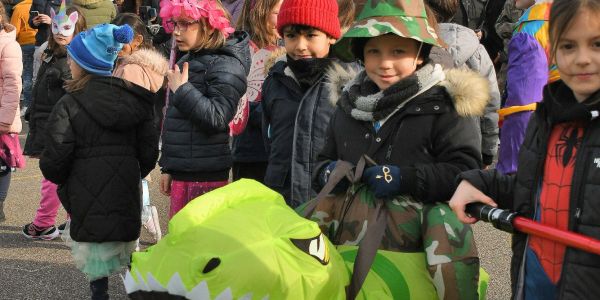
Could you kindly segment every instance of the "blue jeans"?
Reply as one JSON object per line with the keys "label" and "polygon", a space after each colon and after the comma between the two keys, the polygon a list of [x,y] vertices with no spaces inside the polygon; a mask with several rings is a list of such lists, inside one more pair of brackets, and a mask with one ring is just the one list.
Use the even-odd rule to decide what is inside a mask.
{"label": "blue jeans", "polygon": [[23,94],[24,98],[22,106],[26,107],[30,106],[32,99],[32,92],[33,80],[32,82],[33,74],[33,65],[35,46],[33,45],[25,45],[20,47],[22,51],[23,71],[22,77],[23,83]]}

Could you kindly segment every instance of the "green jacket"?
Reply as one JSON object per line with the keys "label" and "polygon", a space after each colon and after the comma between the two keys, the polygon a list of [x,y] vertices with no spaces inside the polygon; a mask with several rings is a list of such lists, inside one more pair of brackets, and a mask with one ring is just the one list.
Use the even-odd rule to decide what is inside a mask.
{"label": "green jacket", "polygon": [[116,10],[114,5],[112,1],[108,0],[74,0],[73,3],[76,6],[81,10],[85,18],[86,22],[87,28],[91,28],[99,24],[106,23],[110,23],[112,19],[116,16]]}

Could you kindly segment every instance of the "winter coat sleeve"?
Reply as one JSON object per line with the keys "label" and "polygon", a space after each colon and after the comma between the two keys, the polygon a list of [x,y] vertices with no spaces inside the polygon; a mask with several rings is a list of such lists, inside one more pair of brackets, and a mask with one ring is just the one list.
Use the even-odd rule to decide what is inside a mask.
{"label": "winter coat sleeve", "polygon": [[458,183],[464,179],[488,196],[498,204],[499,208],[506,209],[513,209],[514,188],[516,180],[516,176],[514,174],[510,175],[504,175],[496,169],[491,169],[487,170],[472,170],[461,173],[458,177]]}
{"label": "winter coat sleeve", "polygon": [[74,158],[75,137],[71,123],[71,114],[65,102],[66,97],[63,97],[55,106],[48,119],[46,130],[46,143],[40,159],[40,168],[45,178],[56,184],[63,184],[66,182],[70,172],[72,162]]}
{"label": "winter coat sleeve", "polygon": [[153,119],[148,119],[143,122],[138,126],[137,131],[137,155],[139,162],[140,166],[141,178],[146,177],[154,168],[159,155],[158,146],[158,137],[156,133],[156,128],[155,128]]}
{"label": "winter coat sleeve", "polygon": [[[46,14],[50,15],[49,10],[47,13],[46,10],[46,5],[45,5],[47,0],[33,0],[30,9],[29,14],[30,16],[32,11],[37,11],[41,14]],[[36,29],[37,29],[41,26],[50,26],[41,22],[37,27],[33,22],[33,18],[28,18],[28,22],[31,28]]]}
{"label": "winter coat sleeve", "polygon": [[473,70],[478,70],[481,75],[488,80],[490,91],[490,100],[486,106],[484,115],[480,120],[480,126],[482,138],[482,157],[484,166],[492,164],[493,159],[497,152],[498,138],[499,133],[498,124],[498,109],[500,109],[501,97],[499,90],[495,71],[493,63],[484,47],[480,44],[476,52],[469,59],[466,63],[469,68]]}
{"label": "winter coat sleeve", "polygon": [[204,78],[206,82],[201,84],[206,84],[206,94],[197,89],[192,82],[187,82],[180,86],[175,92],[172,101],[173,105],[183,114],[188,117],[195,123],[203,127],[203,129],[221,132],[229,130],[229,123],[232,119],[236,110],[239,100],[246,91],[247,84],[245,70],[241,63],[234,63],[230,61],[226,63],[215,62],[211,68],[207,70]]}
{"label": "winter coat sleeve", "polygon": [[15,120],[20,99],[22,85],[21,78],[23,68],[22,61],[22,54],[19,44],[15,41],[7,43],[0,54],[0,67],[2,79],[2,92],[0,110],[0,123],[7,125],[12,125]]}
{"label": "winter coat sleeve", "polygon": [[262,122],[263,109],[260,103],[251,102],[249,106],[250,110],[250,112],[248,122],[248,126],[250,126],[254,128],[261,128]]}
{"label": "winter coat sleeve", "polygon": [[481,164],[480,154],[481,152],[479,135],[477,129],[475,117],[459,117],[455,112],[445,114],[439,117],[432,130],[431,153],[435,158],[435,162],[416,164],[412,167],[401,167],[402,173],[402,184],[407,183],[407,192],[425,203],[430,203],[449,200],[455,189],[455,179],[458,174],[464,171],[480,168]]}

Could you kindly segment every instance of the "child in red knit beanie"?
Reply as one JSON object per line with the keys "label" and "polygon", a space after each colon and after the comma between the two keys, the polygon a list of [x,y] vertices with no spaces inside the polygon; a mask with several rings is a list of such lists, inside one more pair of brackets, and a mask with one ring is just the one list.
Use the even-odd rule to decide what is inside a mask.
{"label": "child in red knit beanie", "polygon": [[329,100],[330,90],[329,83],[338,79],[351,77],[348,66],[329,57],[331,47],[340,36],[340,28],[338,16],[338,6],[336,0],[283,0],[277,20],[277,30],[283,38],[287,55],[283,57],[271,68],[263,86],[263,99],[261,104],[263,109],[263,132],[266,138],[269,158],[264,182],[268,186],[282,194],[290,206],[295,207],[315,196],[311,188],[311,181],[315,160],[323,146],[329,120],[334,110],[334,106]]}

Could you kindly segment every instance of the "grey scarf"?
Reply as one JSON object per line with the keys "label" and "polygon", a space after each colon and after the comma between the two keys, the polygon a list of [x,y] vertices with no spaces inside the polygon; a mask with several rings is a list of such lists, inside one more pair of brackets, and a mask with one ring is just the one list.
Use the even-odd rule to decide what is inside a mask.
{"label": "grey scarf", "polygon": [[440,65],[426,64],[411,75],[399,81],[382,92],[373,81],[368,78],[364,70],[344,87],[339,104],[341,108],[355,119],[361,121],[377,121],[384,120],[397,111],[417,96],[424,92],[445,79],[444,74]]}

